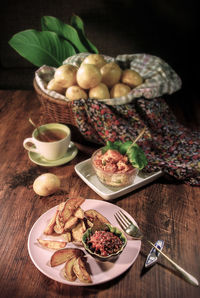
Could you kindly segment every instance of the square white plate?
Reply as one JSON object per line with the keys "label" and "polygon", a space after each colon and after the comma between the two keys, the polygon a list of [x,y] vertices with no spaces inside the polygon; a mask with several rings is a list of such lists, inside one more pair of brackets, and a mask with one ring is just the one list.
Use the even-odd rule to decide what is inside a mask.
{"label": "square white plate", "polygon": [[124,187],[110,187],[105,185],[100,182],[95,173],[91,163],[91,159],[88,159],[84,161],[79,163],[75,166],[75,170],[76,172],[82,180],[100,196],[104,199],[107,200],[112,200],[117,198],[130,192],[151,182],[163,175],[163,171],[159,171],[152,173],[145,174],[141,172],[139,172],[135,179],[134,183],[128,186]]}

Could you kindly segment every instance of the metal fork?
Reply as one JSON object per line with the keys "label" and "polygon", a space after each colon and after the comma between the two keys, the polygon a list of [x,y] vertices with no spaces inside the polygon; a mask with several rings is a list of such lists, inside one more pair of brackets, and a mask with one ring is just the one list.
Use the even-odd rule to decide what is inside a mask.
{"label": "metal fork", "polygon": [[146,241],[153,247],[164,257],[174,266],[177,271],[181,273],[181,274],[187,281],[193,285],[198,286],[199,286],[199,283],[197,279],[187,272],[182,268],[178,265],[165,254],[153,244],[150,240],[146,239],[138,227],[120,210],[114,215],[118,223],[125,233],[137,240],[142,240],[142,239]]}

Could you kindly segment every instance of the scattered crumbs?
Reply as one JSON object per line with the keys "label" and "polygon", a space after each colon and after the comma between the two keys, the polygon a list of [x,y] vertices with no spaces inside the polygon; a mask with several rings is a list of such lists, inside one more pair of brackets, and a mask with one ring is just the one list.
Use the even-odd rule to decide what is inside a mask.
{"label": "scattered crumbs", "polygon": [[41,170],[36,167],[32,167],[25,171],[24,171],[20,173],[16,173],[10,176],[10,178],[8,184],[9,184],[11,189],[14,189],[20,186],[28,187],[32,185],[36,177],[41,174]]}

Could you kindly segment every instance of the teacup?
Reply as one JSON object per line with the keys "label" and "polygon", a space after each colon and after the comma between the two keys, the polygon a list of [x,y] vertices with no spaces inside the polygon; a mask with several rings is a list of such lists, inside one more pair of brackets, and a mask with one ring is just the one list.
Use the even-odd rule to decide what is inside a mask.
{"label": "teacup", "polygon": [[29,151],[37,153],[44,157],[45,159],[50,160],[56,160],[62,158],[66,153],[68,149],[71,139],[71,132],[68,126],[58,123],[50,123],[41,126],[35,129],[32,134],[32,138],[26,138],[23,143],[24,148]]}

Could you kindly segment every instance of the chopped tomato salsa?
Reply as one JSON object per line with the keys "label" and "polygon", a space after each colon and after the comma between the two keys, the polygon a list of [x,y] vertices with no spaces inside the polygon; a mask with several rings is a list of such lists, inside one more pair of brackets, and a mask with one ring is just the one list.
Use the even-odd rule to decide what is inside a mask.
{"label": "chopped tomato salsa", "polygon": [[105,154],[102,154],[101,150],[96,156],[94,161],[94,165],[99,168],[107,172],[118,173],[125,173],[133,170],[133,168],[129,161],[128,160],[127,156],[120,154],[118,151],[109,149]]}
{"label": "chopped tomato salsa", "polygon": [[106,231],[95,231],[95,232],[88,240],[88,244],[91,250],[96,253],[102,256],[107,256],[116,252],[119,251],[123,244],[122,240],[117,236],[114,233]]}

